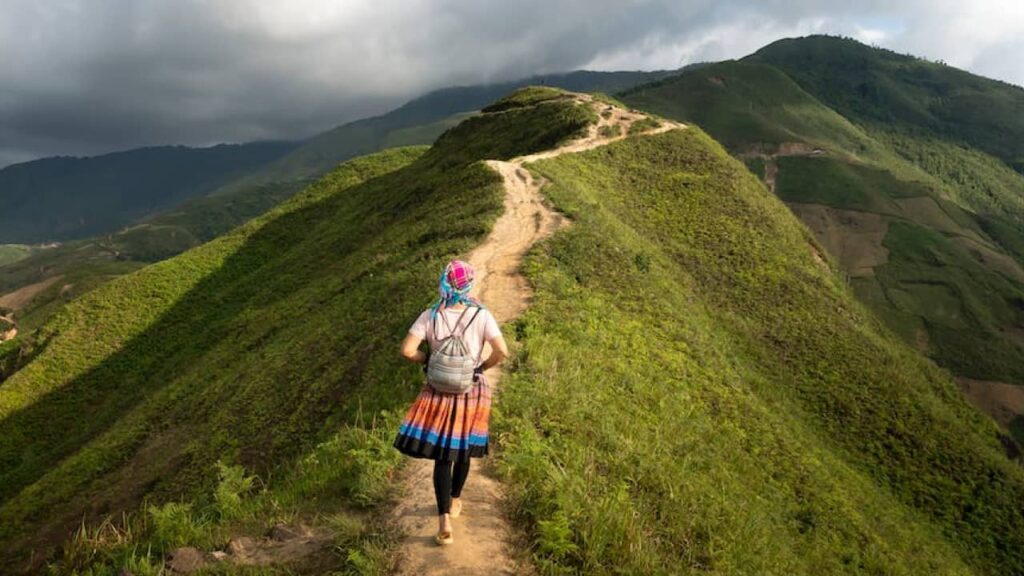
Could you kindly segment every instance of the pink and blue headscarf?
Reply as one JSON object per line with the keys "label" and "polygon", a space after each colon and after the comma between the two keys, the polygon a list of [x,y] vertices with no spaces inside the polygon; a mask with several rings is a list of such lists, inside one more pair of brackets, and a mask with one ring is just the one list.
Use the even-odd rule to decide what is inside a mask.
{"label": "pink and blue headscarf", "polygon": [[468,306],[474,306],[483,307],[479,301],[468,296],[474,281],[474,268],[469,264],[460,260],[453,260],[446,265],[441,274],[439,282],[439,297],[432,306],[432,318],[436,316],[441,308],[463,303]]}

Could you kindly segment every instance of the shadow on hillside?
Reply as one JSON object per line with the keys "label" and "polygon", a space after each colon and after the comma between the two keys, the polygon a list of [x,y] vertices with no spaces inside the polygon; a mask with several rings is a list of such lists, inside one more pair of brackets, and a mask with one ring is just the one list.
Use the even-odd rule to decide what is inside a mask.
{"label": "shadow on hillside", "polygon": [[1022,459],[1022,448],[1024,448],[1024,415],[1017,415],[1008,425],[1009,436],[1006,441],[1000,438],[1009,457],[1019,461]]}
{"label": "shadow on hillside", "polygon": [[[143,495],[161,487],[165,493],[181,493],[203,481],[197,474],[181,484],[168,484],[161,476],[168,464],[194,465],[188,442],[207,443],[211,451],[231,447],[225,438],[195,437],[207,427],[215,409],[247,391],[247,383],[221,376],[218,389],[204,390],[205,382],[177,381],[175,393],[154,401],[185,368],[196,363],[224,340],[240,343],[238,352],[264,354],[260,347],[281,328],[250,312],[268,307],[295,294],[315,278],[339,273],[338,260],[368,241],[364,222],[373,222],[373,211],[394,220],[411,206],[401,200],[374,199],[360,203],[345,200],[346,193],[333,195],[274,219],[255,232],[220,268],[203,278],[152,325],[90,371],[0,421],[0,504],[7,502],[92,441],[109,442],[113,449],[96,462],[75,461],[68,477],[53,477],[47,488],[15,509],[33,510],[24,516],[0,518],[0,541],[6,541],[0,566],[22,570],[29,550],[61,543],[83,518],[135,507]],[[242,409],[269,413],[228,415],[249,426],[258,419],[264,425],[237,432],[252,435],[236,441],[246,468],[261,470],[267,463],[291,457],[317,434],[346,391],[360,382],[360,369],[349,369],[339,381],[322,382],[315,391],[271,390],[265,404]],[[343,213],[367,212],[352,233],[332,225]],[[360,279],[358,275],[317,294],[325,301],[342,297],[342,293]],[[274,437],[276,424],[284,420],[296,436],[285,447]],[[134,423],[125,416],[141,406],[146,417]],[[161,442],[147,447],[152,438],[175,437],[182,442]],[[365,345],[355,352],[356,361],[367,362]],[[117,440],[99,439],[117,425]],[[411,202],[421,203],[426,195],[420,193]],[[18,525],[24,522],[39,523],[28,529]],[[195,403],[198,390],[208,394]],[[97,489],[95,479],[110,483]],[[182,405],[174,396],[194,401]],[[316,349],[302,354],[321,354]]]}

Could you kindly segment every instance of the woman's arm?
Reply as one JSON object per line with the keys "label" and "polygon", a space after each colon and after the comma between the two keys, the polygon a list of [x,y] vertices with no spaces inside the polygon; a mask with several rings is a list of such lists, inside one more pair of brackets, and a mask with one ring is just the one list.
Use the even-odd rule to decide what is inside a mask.
{"label": "woman's arm", "polygon": [[487,341],[491,347],[491,354],[477,369],[481,371],[486,370],[498,364],[508,357],[509,351],[503,336],[499,335]]}
{"label": "woman's arm", "polygon": [[422,338],[410,333],[409,333],[402,342],[401,347],[401,356],[412,363],[425,364],[427,360],[427,354],[418,349],[423,340]]}

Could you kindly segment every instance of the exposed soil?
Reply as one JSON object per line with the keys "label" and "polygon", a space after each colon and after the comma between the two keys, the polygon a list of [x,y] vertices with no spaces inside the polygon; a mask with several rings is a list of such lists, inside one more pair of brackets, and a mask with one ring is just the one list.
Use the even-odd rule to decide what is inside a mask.
{"label": "exposed soil", "polygon": [[13,317],[13,313],[6,315],[0,314],[0,343],[13,339],[18,333],[17,325]]}
{"label": "exposed soil", "polygon": [[789,203],[790,209],[812,232],[825,249],[836,258],[851,277],[865,277],[874,275],[874,268],[888,262],[889,250],[882,245],[888,230],[888,222],[884,216],[873,213],[838,209],[818,204]]}
{"label": "exposed soil", "polygon": [[[506,190],[504,212],[485,241],[466,257],[476,270],[476,295],[485,302],[500,323],[506,323],[521,314],[528,306],[532,295],[531,286],[519,272],[523,257],[533,244],[550,236],[561,227],[567,225],[567,220],[546,205],[540,192],[544,179],[536,178],[523,166],[527,163],[564,154],[584,151],[626,138],[631,125],[646,115],[599,102],[586,95],[576,95],[577,100],[593,106],[601,120],[590,128],[587,135],[558,148],[506,161],[488,161],[488,165],[503,177]],[[519,574],[533,572],[522,554],[516,554],[512,544],[513,531],[503,511],[501,486],[478,460],[473,461],[469,478],[462,494],[463,513],[453,520],[455,545],[440,547],[433,541],[438,525],[432,485],[432,461],[414,460],[405,467],[401,482],[404,492],[393,513],[406,534],[400,549],[399,573],[407,575],[459,574],[464,575]],[[648,135],[686,127],[679,123],[661,120],[661,125],[642,134]],[[618,136],[602,136],[602,127],[619,125]],[[496,386],[501,372],[493,369],[486,374],[490,385]]]}
{"label": "exposed soil", "polygon": [[293,565],[314,557],[331,544],[332,539],[330,535],[300,524],[296,525],[281,524],[274,527],[266,536],[258,538],[243,536],[233,538],[225,549],[207,553],[193,547],[184,547],[176,549],[169,554],[165,564],[165,573],[174,575],[191,574],[200,570],[208,569],[219,563],[227,563],[246,566],[266,566],[286,564]]}
{"label": "exposed soil", "polygon": [[8,308],[16,311],[26,305],[38,294],[59,280],[62,276],[58,275],[33,284],[28,285],[6,294],[0,296],[0,308]]}
{"label": "exposed soil", "polygon": [[829,153],[825,150],[803,142],[784,142],[777,145],[763,144],[755,144],[736,154],[741,158],[761,158],[765,164],[765,172],[762,177],[768,189],[774,194],[778,170],[777,158],[781,156],[824,156]]}
{"label": "exposed soil", "polygon": [[958,385],[970,402],[983,412],[989,415],[1004,429],[1008,429],[1011,423],[1018,418],[1024,416],[1024,386],[1000,382],[976,380],[962,377],[957,379]]}

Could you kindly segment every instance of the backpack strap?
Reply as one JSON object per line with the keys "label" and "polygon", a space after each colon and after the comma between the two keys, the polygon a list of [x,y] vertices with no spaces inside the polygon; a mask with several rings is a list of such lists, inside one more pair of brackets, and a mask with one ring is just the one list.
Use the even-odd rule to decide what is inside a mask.
{"label": "backpack strap", "polygon": [[465,334],[465,333],[473,322],[483,309],[483,308],[478,306],[476,311],[468,323],[464,326],[460,336]]}
{"label": "backpack strap", "polygon": [[[470,320],[462,329],[458,336],[462,337],[479,314],[483,310],[483,306],[475,306],[476,310]],[[440,316],[446,328],[449,330],[450,336],[455,336],[456,334],[454,329],[450,326],[445,318],[443,311],[437,316]],[[460,315],[455,324],[455,328],[459,328],[462,320],[470,308],[468,305]],[[439,340],[437,333],[437,322],[435,316],[434,323],[434,332],[435,340]]]}
{"label": "backpack strap", "polygon": [[[450,336],[455,335],[454,329],[448,324],[444,311],[443,310],[437,315],[440,316],[446,328],[449,330]],[[468,312],[469,307],[465,307],[455,323],[456,328],[458,327],[466,313]],[[434,323],[434,332],[435,340],[439,340],[437,333],[437,322],[435,316]],[[473,319],[476,316],[475,313]],[[471,319],[470,323],[472,323]]]}

